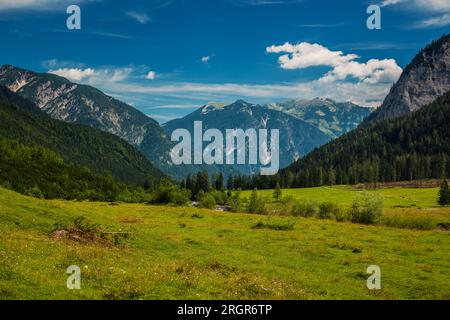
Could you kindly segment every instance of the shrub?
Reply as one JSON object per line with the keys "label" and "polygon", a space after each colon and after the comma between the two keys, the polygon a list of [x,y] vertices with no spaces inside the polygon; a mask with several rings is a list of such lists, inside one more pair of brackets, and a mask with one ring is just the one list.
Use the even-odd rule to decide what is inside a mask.
{"label": "shrub", "polygon": [[199,195],[199,207],[203,208],[212,209],[216,207],[216,201],[214,197],[209,193],[203,193]]}
{"label": "shrub", "polygon": [[318,218],[323,219],[331,219],[335,217],[335,216],[339,216],[341,210],[340,209],[337,204],[330,202],[324,202],[319,204],[319,207]]}
{"label": "shrub", "polygon": [[44,194],[42,192],[37,186],[33,186],[27,190],[26,195],[42,199],[44,198]]}
{"label": "shrub", "polygon": [[315,216],[317,215],[319,210],[316,203],[312,202],[296,202],[293,207],[291,213],[293,216],[310,217]]}
{"label": "shrub", "polygon": [[334,218],[337,222],[341,222],[350,220],[350,217],[348,212],[347,211],[340,208],[339,209],[339,210],[334,213]]}
{"label": "shrub", "polygon": [[154,204],[167,204],[184,205],[189,202],[190,195],[190,191],[185,189],[181,189],[177,186],[173,184],[169,179],[163,179],[160,183],[158,187],[154,192],[153,197],[150,202]]}
{"label": "shrub", "polygon": [[214,198],[217,205],[225,205],[227,201],[227,196],[225,192],[221,191],[213,190],[215,191],[211,191],[210,193]]}
{"label": "shrub", "polygon": [[240,197],[240,192],[238,191],[229,197],[230,212],[238,212],[242,211],[242,201]]}
{"label": "shrub", "polygon": [[266,214],[267,212],[266,204],[267,200],[263,197],[258,195],[256,190],[253,190],[253,191],[249,199],[249,201],[247,205],[247,212],[251,213],[262,214]]}
{"label": "shrub", "polygon": [[282,197],[280,201],[281,203],[285,204],[289,204],[295,202],[294,197],[292,195],[288,195],[283,197]]}
{"label": "shrub", "polygon": [[379,222],[383,212],[383,203],[382,199],[379,195],[366,192],[361,192],[356,195],[353,201],[350,211],[351,221],[355,223],[372,224]]}
{"label": "shrub", "polygon": [[180,206],[185,205],[190,201],[190,194],[191,194],[190,190],[185,189],[181,189],[175,188],[177,189],[173,189],[170,193],[169,199],[169,203]]}

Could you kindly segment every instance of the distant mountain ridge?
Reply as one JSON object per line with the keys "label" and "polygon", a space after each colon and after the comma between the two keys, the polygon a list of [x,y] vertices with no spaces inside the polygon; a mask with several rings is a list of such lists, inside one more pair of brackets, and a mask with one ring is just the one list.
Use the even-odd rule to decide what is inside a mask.
{"label": "distant mountain ridge", "polygon": [[204,129],[215,128],[224,130],[234,128],[281,129],[280,167],[288,165],[300,157],[304,156],[314,149],[356,127],[372,110],[349,103],[338,103],[330,99],[294,100],[276,104],[258,105],[239,100],[232,104],[210,103],[182,118],[170,121],[161,127],[158,123],[133,107],[109,96],[90,86],[77,84],[59,76],[51,74],[34,72],[12,66],[6,65],[0,68],[0,85],[4,85],[17,94],[33,102],[43,111],[53,118],[67,122],[86,125],[118,136],[137,148],[159,169],[175,178],[183,178],[189,173],[206,170],[212,173],[222,172],[226,177],[229,173],[250,174],[257,173],[260,166],[238,165],[231,166],[201,165],[173,165],[170,156],[171,148],[176,144],[170,141],[170,136],[173,130],[179,128],[193,129],[193,121],[203,121]]}
{"label": "distant mountain ridge", "polygon": [[[202,121],[204,129],[215,128],[220,130],[224,133],[226,129],[231,129],[240,128],[245,130],[249,128],[262,129],[280,129],[280,167],[288,166],[294,160],[304,156],[317,147],[329,141],[335,134],[338,135],[340,128],[335,131],[322,129],[313,124],[313,115],[304,116],[310,121],[303,120],[300,115],[302,110],[297,109],[298,113],[294,114],[287,106],[287,104],[257,105],[242,100],[238,100],[230,105],[212,104],[208,104],[196,110],[190,114],[180,119],[172,120],[162,126],[169,136],[176,129],[181,128],[188,129],[192,135],[194,121]],[[244,174],[257,174],[260,166],[235,166],[239,173]],[[368,115],[370,111],[361,107],[357,107],[365,110],[363,114]],[[321,122],[319,118],[322,118],[322,114],[316,117],[317,124]],[[309,108],[305,107],[304,110],[312,112],[313,106]],[[361,122],[364,116],[360,115],[358,118]],[[335,128],[332,123],[327,128]],[[352,126],[353,124],[346,124],[345,127]],[[360,123],[359,122],[354,124],[354,128]],[[334,111],[342,107],[337,106]],[[334,116],[330,116],[334,120],[336,120]],[[349,108],[353,108],[352,104]],[[315,109],[319,112],[319,108]],[[325,119],[322,122],[326,123]]]}
{"label": "distant mountain ridge", "polygon": [[270,108],[284,112],[307,122],[315,126],[328,135],[333,139],[338,137],[350,131],[358,126],[375,108],[363,107],[350,102],[337,102],[331,99],[316,98],[311,100],[291,100],[280,103],[275,103],[267,105]]}
{"label": "distant mountain ridge", "polygon": [[71,164],[88,167],[95,174],[109,173],[117,180],[132,184],[143,184],[148,180],[156,182],[165,175],[155,168],[139,151],[117,136],[83,125],[63,122],[52,118],[43,112],[30,101],[11,91],[4,86],[0,86],[0,137],[13,140],[17,140],[27,145],[38,145],[51,150],[61,155],[64,160]]}
{"label": "distant mountain ridge", "polygon": [[391,89],[384,101],[381,107],[371,114],[364,122],[365,123],[393,118],[405,115],[417,110],[424,106],[429,104],[450,90],[450,33],[433,42],[420,51],[411,62],[404,70],[399,80]]}
{"label": "distant mountain ridge", "polygon": [[8,65],[0,66],[0,85],[4,85],[14,92],[31,101],[53,118],[67,122],[83,124],[118,136],[136,147],[159,168],[165,168],[170,165],[169,157],[170,141],[157,122],[131,106],[107,95],[92,86],[76,84],[62,77],[46,73],[38,73]]}

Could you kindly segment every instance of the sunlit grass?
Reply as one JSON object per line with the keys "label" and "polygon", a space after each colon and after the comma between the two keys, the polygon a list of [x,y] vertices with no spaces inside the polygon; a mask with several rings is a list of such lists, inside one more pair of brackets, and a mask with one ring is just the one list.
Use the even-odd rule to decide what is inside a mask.
{"label": "sunlit grass", "polygon": [[[447,231],[420,231],[379,226],[368,226],[317,219],[239,214],[184,207],[150,206],[142,204],[117,204],[36,200],[0,188],[0,299],[278,299],[418,299],[449,299],[450,267],[450,239]],[[50,235],[56,225],[69,225],[79,215],[113,231],[130,232],[132,236],[116,246],[107,246],[103,244],[54,239]],[[366,288],[366,268],[372,264],[380,265],[382,273],[382,291],[371,291]],[[82,272],[82,290],[67,290],[66,285],[66,268],[70,265],[80,265]],[[254,229],[260,221],[264,226],[293,225],[293,230]],[[419,211],[438,210],[443,218],[449,209],[412,209]],[[404,214],[407,209],[391,207],[392,214]],[[410,201],[419,202],[425,208],[428,200],[415,197]],[[299,194],[314,194],[314,190],[308,191],[298,190]],[[393,197],[402,199],[403,194],[399,190]],[[337,187],[338,192],[353,192]]]}

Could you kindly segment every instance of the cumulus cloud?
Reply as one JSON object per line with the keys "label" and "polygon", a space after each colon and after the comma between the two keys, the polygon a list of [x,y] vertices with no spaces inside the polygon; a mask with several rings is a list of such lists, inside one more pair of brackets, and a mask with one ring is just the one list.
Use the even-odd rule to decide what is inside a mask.
{"label": "cumulus cloud", "polygon": [[95,72],[95,70],[90,68],[85,69],[75,68],[59,68],[61,69],[51,70],[47,73],[57,74],[56,75],[75,81],[80,81],[86,78],[88,78],[93,76]]}
{"label": "cumulus cloud", "polygon": [[153,71],[149,71],[146,76],[146,79],[153,80],[156,78],[156,72]]}
{"label": "cumulus cloud", "polygon": [[48,73],[55,74],[68,79],[72,81],[81,81],[79,82],[87,81],[88,83],[105,82],[118,82],[123,81],[128,78],[131,73],[134,72],[132,68],[101,69],[86,68],[61,68],[57,69],[53,69],[48,71]]}
{"label": "cumulus cloud", "polygon": [[341,51],[333,51],[321,45],[304,42],[299,44],[286,43],[279,46],[273,45],[265,49],[269,53],[275,53],[282,54],[279,58],[279,63],[282,69],[301,69],[316,66],[327,66],[333,68],[318,81],[325,82],[330,82],[340,80],[344,80],[350,77],[364,83],[395,82],[401,74],[402,70],[397,64],[394,59],[383,59],[385,60],[372,59],[365,63],[354,61],[359,57],[355,54],[345,54]]}
{"label": "cumulus cloud", "polygon": [[151,20],[147,14],[134,11],[130,11],[126,12],[126,15],[141,24],[147,24]]}
{"label": "cumulus cloud", "polygon": [[210,61],[211,57],[212,56],[205,56],[201,58],[201,61],[206,64],[207,63]]}

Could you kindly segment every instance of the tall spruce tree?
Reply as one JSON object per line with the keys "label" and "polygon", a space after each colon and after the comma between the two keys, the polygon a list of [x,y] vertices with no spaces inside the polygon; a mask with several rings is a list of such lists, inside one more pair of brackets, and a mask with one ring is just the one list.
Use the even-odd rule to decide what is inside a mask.
{"label": "tall spruce tree", "polygon": [[438,201],[439,205],[443,206],[448,205],[450,204],[450,192],[447,180],[445,179],[443,179],[441,183],[441,184],[438,197]]}

